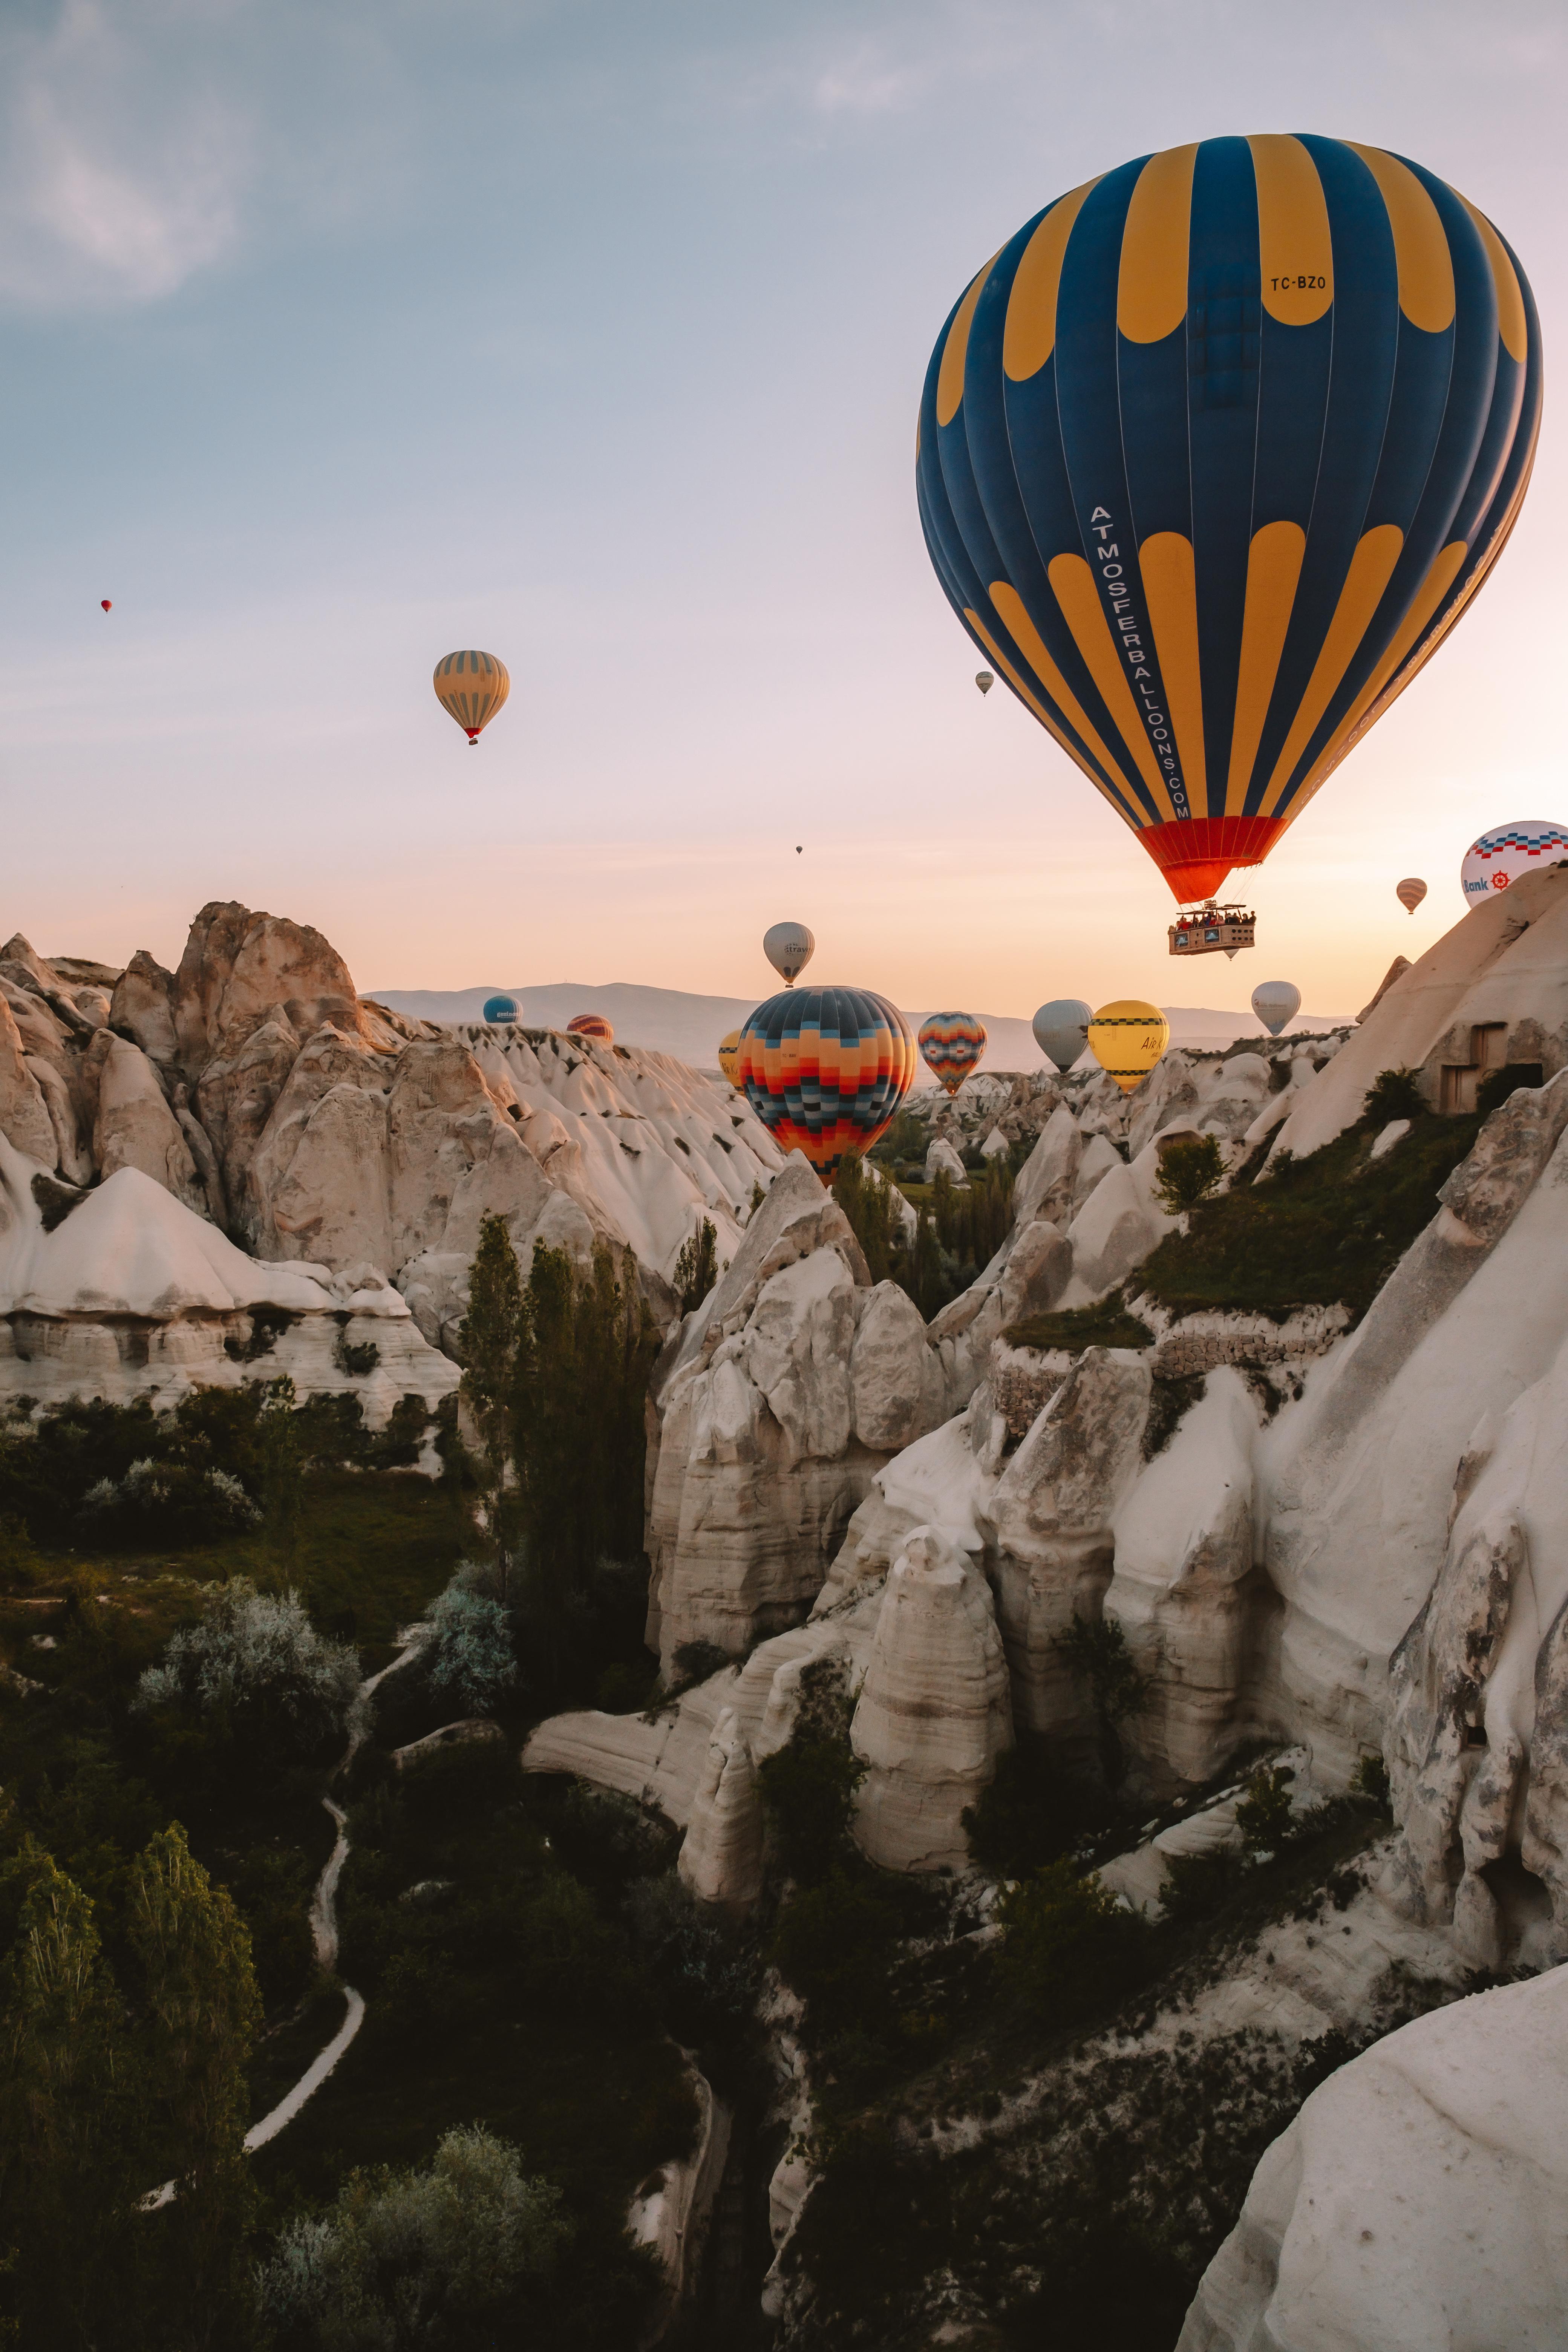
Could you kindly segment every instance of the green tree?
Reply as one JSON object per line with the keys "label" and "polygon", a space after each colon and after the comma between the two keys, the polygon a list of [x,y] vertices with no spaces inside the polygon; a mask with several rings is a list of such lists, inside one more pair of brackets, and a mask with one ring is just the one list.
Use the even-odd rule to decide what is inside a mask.
{"label": "green tree", "polygon": [[1421,1092],[1418,1072],[1407,1066],[1387,1068],[1378,1074],[1363,1100],[1362,1118],[1381,1127],[1399,1118],[1415,1120],[1424,1116],[1428,1108]]}
{"label": "green tree", "polygon": [[1114,1620],[1082,1618],[1075,1612],[1070,1628],[1058,1638],[1075,1678],[1088,1684],[1099,1727],[1101,1764],[1108,1788],[1115,1792],[1125,1780],[1126,1763],[1119,1727],[1142,1708],[1150,1689],[1150,1679],[1139,1671],[1128,1649],[1122,1626]]}
{"label": "green tree", "polygon": [[11,2256],[0,2283],[0,2298],[23,2343],[87,2347],[100,2342],[129,2261],[135,2193],[148,2184],[134,2162],[146,2139],[138,2127],[137,2084],[124,2047],[125,2015],[103,1955],[90,1900],[30,1838],[0,1876],[0,1910],[16,1929],[0,1983],[0,2239]]}
{"label": "green tree", "polygon": [[1005,1932],[1001,1967],[1018,1990],[1034,2004],[1048,2008],[1054,2021],[1066,2021],[1130,1983],[1137,1974],[1145,1938],[1142,1919],[1122,1906],[1096,1876],[1079,1874],[1067,1858],[1052,1862],[1003,1893],[994,1913]]}
{"label": "green tree", "polygon": [[851,1150],[842,1155],[830,1187],[864,1253],[874,1282],[887,1279],[893,1272],[901,1244],[899,1197],[889,1180],[878,1173],[870,1173],[860,1153]]}
{"label": "green tree", "polygon": [[1173,1139],[1162,1152],[1154,1189],[1166,1213],[1173,1216],[1181,1215],[1214,1192],[1225,1172],[1224,1160],[1217,1139],[1210,1134]]}
{"label": "green tree", "polygon": [[704,1217],[698,1231],[689,1235],[678,1255],[673,1280],[681,1316],[690,1313],[711,1292],[718,1279],[716,1230],[710,1219]]}
{"label": "green tree", "polygon": [[458,1347],[463,1365],[461,1393],[479,1435],[486,1517],[504,1593],[508,1578],[510,1528],[506,1489],[513,1432],[513,1396],[524,1332],[522,1289],[516,1255],[505,1218],[492,1213],[482,1218],[478,1246],[470,1269],[468,1306],[459,1330]]}
{"label": "green tree", "polygon": [[267,1528],[271,1542],[286,1568],[294,1557],[302,1493],[304,1463],[294,1382],[284,1374],[266,1384],[258,1423],[260,1486]]}
{"label": "green tree", "polygon": [[247,2284],[242,2266],[243,2239],[255,2199],[243,2148],[247,2112],[247,2066],[262,2016],[247,1932],[230,1897],[191,1856],[183,1829],[176,1823],[153,1839],[135,1865],[128,1906],[127,1938],[142,1971],[142,2095],[144,2113],[161,2158],[159,2171],[177,2183],[173,2201],[156,2217],[162,2245],[160,2301],[170,2321],[165,2341],[199,2352],[201,2347],[232,2344],[248,2309]]}
{"label": "green tree", "polygon": [[1290,1834],[1292,1820],[1290,1785],[1295,1776],[1289,1766],[1258,1767],[1248,1779],[1245,1795],[1237,1809],[1237,1825],[1248,1853],[1273,1853]]}

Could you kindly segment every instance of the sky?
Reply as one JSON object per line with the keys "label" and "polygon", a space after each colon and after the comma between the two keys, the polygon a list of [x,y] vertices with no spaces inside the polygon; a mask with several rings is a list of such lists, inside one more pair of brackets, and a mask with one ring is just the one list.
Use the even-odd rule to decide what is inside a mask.
{"label": "sky", "polygon": [[[1322,1013],[1354,1013],[1398,951],[1414,957],[1460,917],[1458,858],[1483,824],[1568,812],[1561,719],[1567,469],[1552,396],[1552,352],[1568,285],[1563,0],[0,0],[0,922],[47,952],[175,961],[196,908],[231,897],[322,929],[366,990],[616,981],[740,995],[772,984],[759,937],[781,917],[812,926],[817,977],[873,986],[900,1001],[1026,1013],[1045,997],[1140,995],[1240,1008],[1258,980],[1289,977]],[[1254,953],[1173,969],[1166,886],[1088,782],[1004,688],[985,697],[922,547],[911,481],[915,411],[930,347],[973,269],[1043,202],[1131,156],[1192,138],[1264,130],[1321,130],[1414,154],[1493,216],[1521,257],[1542,311],[1549,391],[1536,478],[1509,550],[1450,641],[1244,886],[1260,915]],[[511,700],[472,751],[430,689],[437,657],[472,644],[508,662]],[[1408,873],[1432,885],[1415,919],[1393,898]]]}

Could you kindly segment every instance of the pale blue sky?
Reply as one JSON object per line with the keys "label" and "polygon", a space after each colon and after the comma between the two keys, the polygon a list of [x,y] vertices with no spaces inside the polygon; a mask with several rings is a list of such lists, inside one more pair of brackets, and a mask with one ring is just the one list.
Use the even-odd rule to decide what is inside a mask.
{"label": "pale blue sky", "polygon": [[[176,955],[195,907],[229,895],[320,924],[368,987],[584,977],[742,993],[768,980],[755,941],[780,915],[813,924],[821,971],[902,997],[1026,1012],[1046,994],[1169,993],[1164,885],[1087,784],[1005,694],[975,695],[971,654],[928,569],[911,491],[913,419],[925,358],[950,304],[977,265],[1047,198],[1137,152],[1220,131],[1318,128],[1413,152],[1492,215],[1520,251],[1542,306],[1549,363],[1543,456],[1514,544],[1451,644],[1296,826],[1255,886],[1266,946],[1215,971],[1205,1001],[1239,1004],[1257,979],[1288,972],[1312,1003],[1353,1011],[1387,965],[1458,916],[1458,855],[1482,822],[1568,812],[1561,726],[1564,477],[1551,384],[1563,261],[1568,15],[1560,3],[1016,5],[1007,0],[554,5],[487,0],[0,0],[0,368],[7,461],[0,485],[0,923],[58,952]],[[429,692],[435,658],[477,642],[511,666],[512,701],[473,754]],[[1415,923],[1393,905],[1392,880],[1415,869],[1434,886]]]}

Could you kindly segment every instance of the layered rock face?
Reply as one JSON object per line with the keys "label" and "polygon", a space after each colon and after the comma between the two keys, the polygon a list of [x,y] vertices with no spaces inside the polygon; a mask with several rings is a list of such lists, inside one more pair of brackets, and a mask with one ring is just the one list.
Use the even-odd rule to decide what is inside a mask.
{"label": "layered rock face", "polygon": [[801,1156],[794,1155],[747,1227],[741,1247],[715,1290],[688,1318],[656,1370],[650,1398],[658,1446],[651,1487],[648,1547],[654,1572],[648,1637],[668,1663],[681,1643],[702,1639],[731,1651],[805,1614],[851,1514],[883,1461],[945,1417],[948,1400],[941,1365],[919,1314],[895,1284],[873,1285],[846,1217]]}
{"label": "layered rock face", "polygon": [[963,1868],[969,1856],[962,1814],[994,1776],[997,1757],[1014,1738],[1008,1675],[990,1590],[963,1551],[939,1530],[925,1527],[910,1535],[886,1581],[869,1660],[851,1726],[851,1747],[868,1769],[857,1796],[857,1838],[871,1860],[892,1869]]}
{"label": "layered rock face", "polygon": [[1238,2224],[1206,2271],[1179,2340],[1178,2352],[1268,2352],[1268,2347],[1333,2347],[1333,2352],[1557,2352],[1568,2307],[1568,2241],[1561,2225],[1568,2168],[1563,2124],[1568,2095],[1568,1969],[1481,1994],[1422,2018],[1378,2042],[1320,2087],[1258,2165]]}
{"label": "layered rock face", "polygon": [[80,1187],[136,1169],[259,1259],[310,1262],[336,1274],[366,1264],[402,1290],[426,1340],[451,1351],[466,1306],[468,1272],[484,1214],[503,1215],[524,1263],[537,1240],[586,1260],[597,1242],[632,1250],[657,1312],[671,1309],[668,1279],[682,1245],[705,1214],[714,1223],[721,1258],[733,1255],[755,1186],[771,1181],[780,1155],[739,1097],[667,1057],[520,1028],[443,1030],[359,999],[342,958],[312,929],[217,902],[199,914],[174,973],[142,950],[123,971],[40,958],[19,935],[0,950],[0,1134],[37,1168]]}

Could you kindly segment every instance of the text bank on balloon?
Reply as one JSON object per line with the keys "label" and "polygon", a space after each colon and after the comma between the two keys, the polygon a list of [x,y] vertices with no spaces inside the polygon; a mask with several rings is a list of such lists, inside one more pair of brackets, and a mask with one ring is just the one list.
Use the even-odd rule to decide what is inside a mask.
{"label": "text bank on balloon", "polygon": [[1542,343],[1531,290],[1512,251],[1484,216],[1426,167],[1371,146],[1307,133],[1214,138],[1126,163],[1058,198],[1024,224],[962,292],[937,341],[924,383],[917,449],[919,509],[932,565],[974,646],[1140,839],[1183,904],[1215,895],[1232,867],[1258,863],[1445,637],[1505,545],[1527,485],[1542,407]]}

